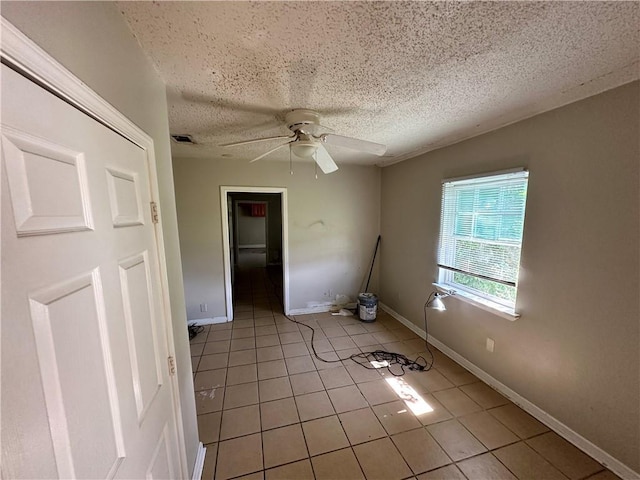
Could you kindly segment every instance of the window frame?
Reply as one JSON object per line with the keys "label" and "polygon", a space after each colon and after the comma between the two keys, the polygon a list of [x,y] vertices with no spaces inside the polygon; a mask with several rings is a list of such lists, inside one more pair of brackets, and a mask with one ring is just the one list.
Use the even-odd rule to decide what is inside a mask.
{"label": "window frame", "polygon": [[[462,177],[442,179],[440,226],[438,242],[437,261],[437,280],[434,284],[438,289],[444,292],[455,291],[459,299],[476,305],[484,309],[513,320],[517,319],[520,315],[515,311],[517,301],[518,281],[521,264],[528,187],[529,173],[525,167],[506,170],[496,171]],[[457,183],[461,184],[479,182],[470,189],[474,192],[473,207],[470,212],[471,223],[469,228],[469,240],[476,243],[485,243],[481,236],[475,237],[475,230],[476,221],[480,213],[475,210],[476,202],[480,191],[482,179],[487,179],[488,183],[483,186],[492,187],[488,177],[495,177],[496,186],[509,177],[524,179],[525,185],[525,194],[523,204],[520,208],[522,221],[521,234],[517,245],[519,252],[514,282],[487,277],[477,273],[469,273],[452,267],[453,262],[449,256],[449,262],[440,262],[445,256],[454,254],[455,235],[458,216],[457,203],[453,213],[445,211],[445,187]],[[454,277],[457,273],[465,274],[472,278],[478,278],[511,286],[515,289],[515,295],[512,301],[455,281]],[[500,202],[501,210],[484,212],[485,215],[498,215],[502,218],[509,214],[509,208]],[[505,238],[496,237],[494,240],[487,239],[486,244],[495,245],[516,246],[513,242],[505,241]],[[497,198],[504,199],[505,191],[499,191]],[[453,198],[448,198],[449,202],[458,202]]]}

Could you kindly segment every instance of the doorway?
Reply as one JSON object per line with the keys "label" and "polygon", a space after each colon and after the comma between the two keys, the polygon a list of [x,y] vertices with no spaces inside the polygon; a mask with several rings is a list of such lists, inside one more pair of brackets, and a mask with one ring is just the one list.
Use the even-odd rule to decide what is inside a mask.
{"label": "doorway", "polygon": [[234,193],[228,195],[232,201],[232,217],[233,226],[230,230],[230,239],[234,262],[231,269],[266,268],[268,263],[275,264],[281,263],[281,219],[280,198],[278,194]]}
{"label": "doorway", "polygon": [[270,301],[279,303],[284,313],[289,312],[288,241],[286,188],[272,187],[223,187],[221,189],[221,201],[223,225],[223,246],[226,311],[228,321],[232,320],[241,310],[247,285],[251,283],[260,284],[260,289],[274,293]]}

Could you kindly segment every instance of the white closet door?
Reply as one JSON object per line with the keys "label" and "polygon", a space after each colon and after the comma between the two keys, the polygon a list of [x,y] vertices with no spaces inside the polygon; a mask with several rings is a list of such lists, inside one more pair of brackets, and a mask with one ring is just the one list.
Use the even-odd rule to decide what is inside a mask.
{"label": "white closet door", "polygon": [[3,65],[2,69],[1,126],[2,173],[1,197],[2,245],[1,377],[2,467],[4,478],[176,478],[180,476],[175,413],[169,376],[165,313],[161,296],[159,261],[150,207],[149,167],[145,151]]}

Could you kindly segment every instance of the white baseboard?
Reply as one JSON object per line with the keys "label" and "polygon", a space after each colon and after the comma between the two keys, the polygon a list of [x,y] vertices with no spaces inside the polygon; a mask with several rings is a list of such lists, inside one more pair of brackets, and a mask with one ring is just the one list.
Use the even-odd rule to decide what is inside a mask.
{"label": "white baseboard", "polygon": [[215,324],[226,323],[228,320],[226,316],[222,316],[218,317],[188,320],[188,325],[196,325],[201,326]]}
{"label": "white baseboard", "polygon": [[[428,341],[446,355],[464,367],[494,389],[502,394],[549,428],[625,480],[632,480],[640,478],[640,474],[624,464],[534,404],[494,378],[489,374],[429,334]],[[379,306],[404,325],[425,340],[426,332],[422,329],[383,303]]]}
{"label": "white baseboard", "polygon": [[206,448],[201,441],[198,447],[198,451],[196,457],[193,470],[192,480],[201,480],[204,464],[206,453]]}
{"label": "white baseboard", "polygon": [[415,333],[422,338],[425,339],[426,332],[395,311],[385,304],[381,302],[379,304],[380,308],[388,313],[397,320]]}
{"label": "white baseboard", "polygon": [[287,315],[307,315],[311,313],[317,313],[330,312],[332,307],[313,307],[311,308],[293,308],[287,312]]}
{"label": "white baseboard", "polygon": [[320,305],[318,306],[296,309],[292,309],[286,314],[293,315],[300,315],[316,313],[320,313],[327,312],[331,311],[332,305]]}

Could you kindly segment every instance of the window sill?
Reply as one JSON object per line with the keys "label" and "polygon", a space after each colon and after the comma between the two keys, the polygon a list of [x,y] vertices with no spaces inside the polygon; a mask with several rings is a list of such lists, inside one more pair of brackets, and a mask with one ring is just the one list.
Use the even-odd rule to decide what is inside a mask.
{"label": "window sill", "polygon": [[442,293],[448,293],[454,290],[455,294],[452,297],[473,305],[510,321],[514,321],[520,318],[520,314],[516,312],[508,307],[472,294],[468,292],[456,289],[445,284],[433,283],[437,290]]}

